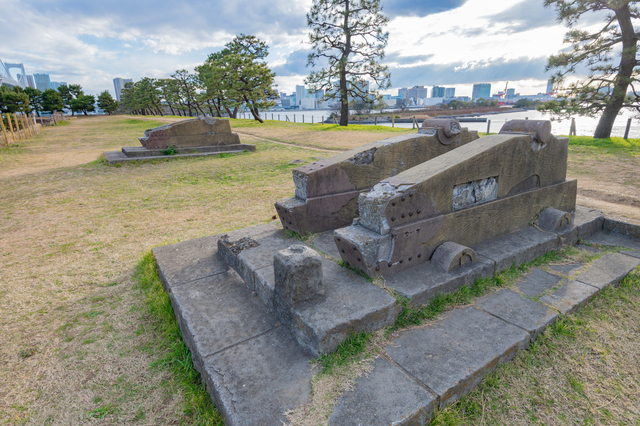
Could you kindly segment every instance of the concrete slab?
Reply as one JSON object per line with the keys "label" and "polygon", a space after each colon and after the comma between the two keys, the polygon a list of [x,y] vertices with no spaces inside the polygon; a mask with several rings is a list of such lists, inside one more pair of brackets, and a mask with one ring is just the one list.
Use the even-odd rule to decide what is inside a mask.
{"label": "concrete slab", "polygon": [[588,284],[601,289],[609,285],[616,285],[630,272],[640,264],[640,259],[621,253],[607,253],[600,258],[593,261],[586,269],[575,276],[575,280]]}
{"label": "concrete slab", "polygon": [[533,268],[523,279],[516,284],[519,290],[527,297],[534,298],[555,287],[561,285],[563,278],[536,268]]}
{"label": "concrete slab", "polygon": [[293,311],[292,327],[300,343],[315,355],[333,351],[339,343],[346,339],[350,334],[365,331],[369,332],[381,329],[395,321],[401,309],[387,292],[372,284],[350,270],[342,267],[333,261],[322,258],[324,292],[324,297],[310,304],[304,304]]}
{"label": "concrete slab", "polygon": [[555,290],[550,293],[540,297],[539,301],[556,309],[563,314],[568,314],[585,305],[599,290],[598,288],[585,284],[579,282],[568,278],[559,289]]}
{"label": "concrete slab", "polygon": [[498,293],[487,296],[479,299],[474,302],[475,306],[507,322],[524,329],[530,333],[532,340],[545,328],[556,320],[558,316],[556,312],[541,304],[526,298],[508,289],[504,289]]}
{"label": "concrete slab", "polygon": [[296,342],[290,332],[283,327],[279,327],[268,332],[238,344],[216,354],[206,357],[203,362],[203,375],[207,390],[225,419],[225,423],[230,426],[243,425],[280,425],[285,423],[285,412],[307,402],[311,388],[312,371],[309,365],[311,358]]}
{"label": "concrete slab", "polygon": [[181,154],[169,155],[145,156],[128,157],[120,151],[104,152],[106,158],[109,164],[114,164],[131,162],[136,161],[159,160],[165,160],[179,158],[185,158],[209,156],[218,156],[222,154],[236,154],[244,152],[243,150],[237,151],[227,150],[225,151]]}
{"label": "concrete slab", "polygon": [[[157,247],[153,249],[161,279],[167,291],[175,286],[227,271],[229,268],[225,261],[218,256],[218,247],[217,245],[218,235],[195,239],[175,244]],[[166,285],[170,282],[171,286]]]}
{"label": "concrete slab", "polygon": [[339,399],[329,419],[329,425],[382,425],[423,426],[431,419],[432,413],[437,406],[437,397],[423,388],[412,378],[384,358],[377,358],[373,364],[373,371],[358,379],[352,390],[345,391]]}
{"label": "concrete slab", "polygon": [[312,245],[326,254],[338,260],[342,259],[341,258],[340,253],[334,241],[333,230],[318,234],[311,243]]}
{"label": "concrete slab", "polygon": [[499,364],[512,359],[517,350],[528,347],[530,339],[529,333],[515,326],[473,307],[452,310],[446,318],[434,324],[401,332],[386,349],[391,358],[406,371],[440,396],[439,404],[441,408],[451,404],[470,391],[483,379],[484,375],[494,370]]}
{"label": "concrete slab", "polygon": [[576,206],[574,217],[574,225],[577,229],[577,235],[578,239],[584,239],[597,232],[601,231],[603,226],[604,217],[601,211],[580,206]]}
{"label": "concrete slab", "polygon": [[200,363],[203,358],[273,329],[279,325],[277,318],[270,313],[258,297],[246,285],[234,270],[229,271],[171,288],[171,302],[185,340],[192,353],[194,364],[198,370],[202,372]]}
{"label": "concrete slab", "polygon": [[559,275],[566,277],[572,277],[585,269],[589,265],[585,263],[571,263],[569,264],[553,265],[549,265],[550,272]]}
{"label": "concrete slab", "polygon": [[445,272],[430,262],[424,263],[415,267],[385,278],[386,286],[393,288],[402,296],[410,299],[411,306],[415,308],[429,303],[437,294],[453,292],[466,285],[471,285],[479,278],[493,276],[495,269],[495,263],[491,260],[478,255],[478,261],[463,266],[450,272]]}
{"label": "concrete slab", "polygon": [[548,251],[556,250],[560,248],[562,243],[556,234],[548,232],[541,231],[531,226],[529,226],[516,232],[484,242],[472,247],[479,256],[483,256],[493,260],[496,264],[495,274],[508,268],[514,263],[517,265],[531,261]]}
{"label": "concrete slab", "polygon": [[640,242],[625,237],[619,234],[598,232],[585,239],[585,242],[601,246],[615,246],[628,248],[632,250],[626,250],[622,252],[626,255],[640,258]]}

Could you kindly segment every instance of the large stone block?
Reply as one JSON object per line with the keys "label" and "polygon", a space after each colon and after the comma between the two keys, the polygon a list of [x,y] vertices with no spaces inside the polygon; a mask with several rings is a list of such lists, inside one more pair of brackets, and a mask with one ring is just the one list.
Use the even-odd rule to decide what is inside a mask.
{"label": "large stone block", "polygon": [[177,148],[209,146],[214,145],[226,145],[241,144],[237,134],[231,133],[231,128],[228,120],[208,117],[200,117],[193,119],[185,120],[161,126],[151,129],[145,130],[145,136],[139,138],[142,145],[148,149],[163,149],[173,146]]}
{"label": "large stone block", "polygon": [[326,231],[350,224],[358,215],[358,196],[359,192],[368,190],[383,179],[390,177],[421,163],[455,149],[478,138],[477,133],[462,129],[457,133],[450,136],[444,144],[439,138],[438,133],[403,135],[364,145],[324,160],[320,160],[293,170],[293,177],[295,185],[296,198],[278,201],[275,206],[284,227],[302,234]]}

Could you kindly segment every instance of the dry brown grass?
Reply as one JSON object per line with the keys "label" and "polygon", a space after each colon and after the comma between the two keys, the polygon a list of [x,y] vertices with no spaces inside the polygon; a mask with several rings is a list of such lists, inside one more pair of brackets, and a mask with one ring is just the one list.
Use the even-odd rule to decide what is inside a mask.
{"label": "dry brown grass", "polygon": [[[304,144],[325,149],[348,148],[399,133],[390,131],[368,132],[359,129],[314,131],[302,125],[286,125],[279,134],[273,124],[262,127],[238,120],[235,124],[243,142],[256,143],[259,152],[226,158],[202,158],[140,163],[114,167],[97,160],[103,151],[136,145],[143,129],[178,118],[100,117],[71,120],[70,125],[44,129],[40,135],[8,149],[0,149],[0,317],[0,423],[13,424],[108,424],[119,423],[162,424],[189,423],[189,418],[183,411],[183,399],[174,377],[164,370],[150,368],[150,364],[165,355],[155,343],[160,339],[150,317],[146,317],[141,294],[134,286],[132,271],[144,252],[156,246],[271,221],[274,200],[292,195],[291,160],[309,161],[328,154],[303,148]],[[616,375],[630,370],[623,360],[637,356],[626,350],[617,351],[616,345],[638,333],[622,318],[602,327],[625,327],[607,349]],[[300,148],[275,144],[245,134],[297,144]],[[619,410],[618,402],[627,400],[620,397],[609,404]]]}

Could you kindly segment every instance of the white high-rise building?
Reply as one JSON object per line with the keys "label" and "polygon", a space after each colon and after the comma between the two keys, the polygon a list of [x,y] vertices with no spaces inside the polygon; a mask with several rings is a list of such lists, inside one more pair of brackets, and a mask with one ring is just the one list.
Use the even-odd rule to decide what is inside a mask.
{"label": "white high-rise building", "polygon": [[126,83],[131,83],[134,81],[131,79],[115,78],[113,79],[115,91],[117,101],[120,102],[121,96],[121,92],[124,87]]}

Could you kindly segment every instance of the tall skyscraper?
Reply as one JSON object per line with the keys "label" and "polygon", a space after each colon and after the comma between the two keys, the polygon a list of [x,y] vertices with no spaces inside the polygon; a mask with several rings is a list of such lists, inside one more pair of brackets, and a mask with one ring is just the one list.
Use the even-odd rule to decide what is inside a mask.
{"label": "tall skyscraper", "polygon": [[554,91],[553,88],[552,80],[550,78],[547,83],[547,87],[546,92],[547,94]]}
{"label": "tall skyscraper", "polygon": [[454,98],[455,96],[455,88],[446,88],[445,91],[444,97],[447,98]]}
{"label": "tall skyscraper", "polygon": [[420,99],[424,99],[428,98],[428,89],[423,86],[415,86],[413,87],[408,89],[407,92],[407,97],[409,98]]}
{"label": "tall skyscraper", "polygon": [[126,83],[132,83],[133,81],[132,79],[114,78],[113,83],[114,81],[114,85],[116,97],[116,101],[120,102],[121,98],[121,92],[124,87]]}
{"label": "tall skyscraper", "polygon": [[30,88],[36,88],[34,81],[34,79],[32,75],[26,75],[27,83]]}
{"label": "tall skyscraper", "polygon": [[491,91],[491,84],[487,83],[481,83],[479,84],[475,84],[473,85],[472,94],[472,98],[473,100],[480,99],[490,99],[491,97],[490,93]]}
{"label": "tall skyscraper", "polygon": [[433,86],[431,93],[431,98],[440,98],[445,96],[445,87]]}
{"label": "tall skyscraper", "polygon": [[49,74],[40,73],[34,73],[33,75],[35,82],[36,88],[41,91],[43,92],[51,88],[51,83]]}
{"label": "tall skyscraper", "polygon": [[506,93],[506,97],[509,99],[515,97],[515,88],[508,88]]}
{"label": "tall skyscraper", "polygon": [[308,93],[308,89],[303,85],[296,85],[296,105],[300,106],[302,102],[302,99],[307,97]]}
{"label": "tall skyscraper", "polygon": [[402,89],[398,89],[398,96],[402,99],[407,99],[408,95],[408,89],[406,88],[400,88]]}

